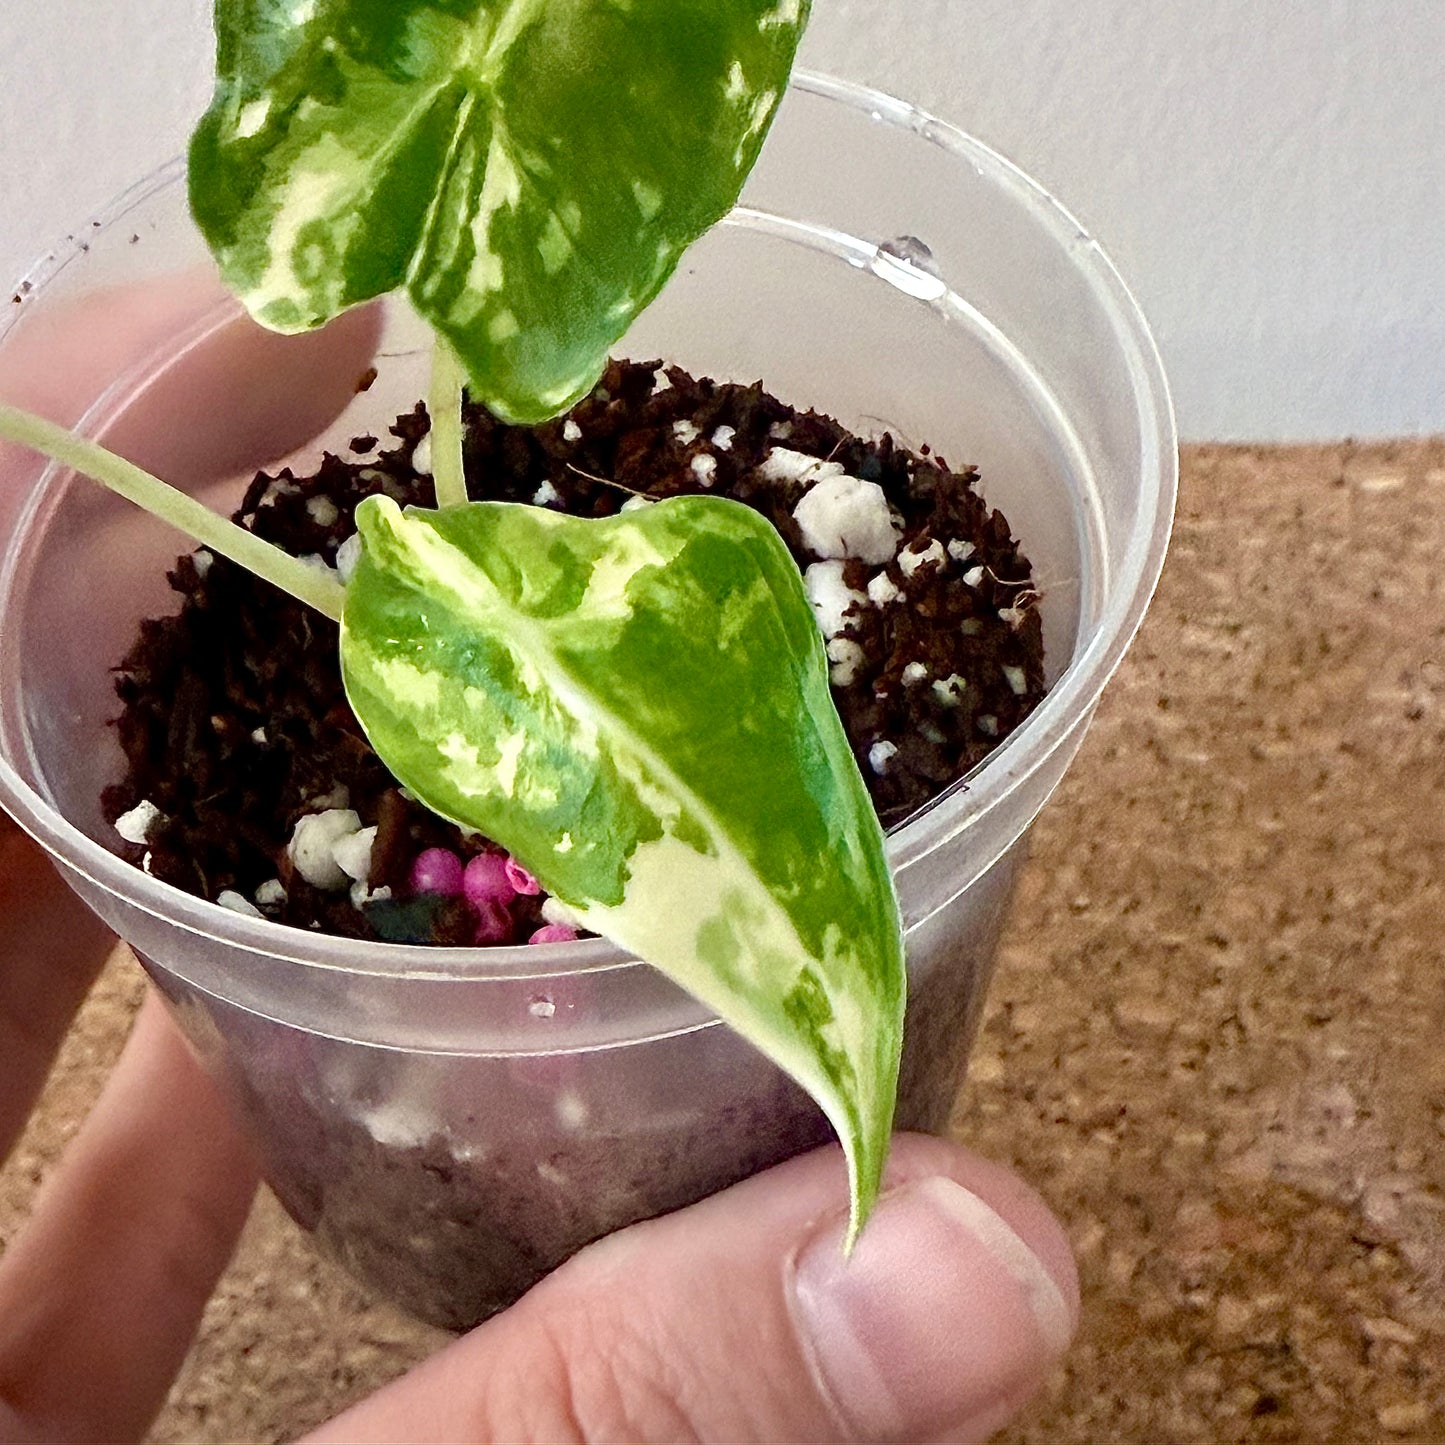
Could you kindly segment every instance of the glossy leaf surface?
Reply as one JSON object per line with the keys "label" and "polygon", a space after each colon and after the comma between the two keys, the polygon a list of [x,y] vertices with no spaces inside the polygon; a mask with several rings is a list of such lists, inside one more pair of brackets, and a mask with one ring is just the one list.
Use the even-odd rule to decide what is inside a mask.
{"label": "glossy leaf surface", "polygon": [[405,512],[378,496],[357,511],[364,552],[347,592],[340,653],[350,702],[385,764],[429,807],[504,844],[588,926],[661,969],[710,1006],[803,1085],[828,1113],[850,1156],[856,1226],[874,1198],[891,1125],[905,999],[901,925],[878,822],[830,697],[824,648],[795,564],[772,527],[752,510],[721,498],[685,497],[598,521],[500,502]]}
{"label": "glossy leaf surface", "polygon": [[230,283],[260,322],[287,332],[315,327],[349,305],[405,286],[419,310],[454,346],[480,398],[508,420],[536,422],[582,396],[601,372],[606,354],[675,268],[684,249],[731,207],[757,155],[787,80],[809,0],[216,0],[217,88],[190,146],[191,209]]}

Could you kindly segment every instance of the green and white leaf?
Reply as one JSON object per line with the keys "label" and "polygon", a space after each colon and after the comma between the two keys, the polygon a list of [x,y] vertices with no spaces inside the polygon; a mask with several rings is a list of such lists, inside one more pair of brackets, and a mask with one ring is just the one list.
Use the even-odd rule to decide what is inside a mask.
{"label": "green and white leaf", "polygon": [[382,760],[431,809],[500,841],[589,926],[668,973],[752,1041],[812,1093],[833,1123],[849,1155],[856,1229],[875,1197],[890,1130],[900,1051],[905,985],[901,925],[879,825],[830,697],[824,649],[795,564],[772,527],[753,510],[722,498],[684,497],[598,521],[507,503],[474,503],[433,513],[372,497],[357,511],[364,552],[347,591],[340,652],[348,698]]}
{"label": "green and white leaf", "polygon": [[189,150],[191,208],[229,283],[263,324],[288,332],[316,327],[347,306],[405,286],[421,313],[450,341],[469,373],[475,393],[508,420],[531,422],[557,413],[590,389],[611,347],[672,273],[684,249],[731,207],[752,167],[787,80],[810,0],[216,0],[217,87]]}

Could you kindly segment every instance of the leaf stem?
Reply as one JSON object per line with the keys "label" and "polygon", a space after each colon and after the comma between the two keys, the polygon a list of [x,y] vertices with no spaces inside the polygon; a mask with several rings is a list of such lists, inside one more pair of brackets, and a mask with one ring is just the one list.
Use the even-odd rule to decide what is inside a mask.
{"label": "leaf stem", "polygon": [[0,438],[16,442],[86,475],[212,550],[338,622],[341,618],[346,591],[338,581],[225,518],[183,492],[106,449],[47,420],[15,407],[0,404]]}
{"label": "leaf stem", "polygon": [[463,449],[463,430],[461,412],[465,375],[459,358],[443,337],[437,336],[434,346],[428,409],[431,421],[431,465],[436,499],[439,509],[464,504],[468,501],[464,472]]}

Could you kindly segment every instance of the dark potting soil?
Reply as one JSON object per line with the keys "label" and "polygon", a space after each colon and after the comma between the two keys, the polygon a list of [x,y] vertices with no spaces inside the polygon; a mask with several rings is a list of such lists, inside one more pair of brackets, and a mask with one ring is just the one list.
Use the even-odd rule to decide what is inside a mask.
{"label": "dark potting soil", "polygon": [[[464,460],[472,498],[531,503],[590,517],[610,516],[629,500],[710,492],[748,503],[774,523],[802,570],[816,561],[792,512],[812,481],[764,464],[775,449],[816,458],[881,488],[900,529],[898,555],[882,566],[846,559],[841,581],[867,600],[851,606],[840,635],[862,651],[833,669],[833,698],[884,826],[899,823],[973,768],[1030,713],[1044,693],[1042,637],[1030,571],[1002,516],[978,497],[975,469],[952,470],[941,457],[853,435],[828,416],[791,409],[761,388],[702,380],[656,362],[613,362],[595,390],[566,416],[536,427],[507,426],[476,405],[464,409]],[[128,772],[102,799],[111,823],[147,803],[155,810],[141,843],[117,841],[118,850],[159,878],[212,901],[229,891],[279,921],[347,936],[452,945],[476,941],[477,917],[461,899],[408,892],[413,862],[424,849],[441,846],[466,859],[493,846],[437,818],[406,795],[376,757],[344,699],[333,623],[234,565],[203,550],[180,558],[169,580],[184,601],[177,615],[148,620],[118,670],[119,734]],[[421,405],[389,428],[395,445],[354,437],[349,458],[327,455],[312,476],[257,474],[234,519],[285,550],[334,566],[361,499],[380,490],[402,504],[434,504],[424,453],[429,421]],[[344,807],[377,830],[364,890],[316,888],[297,872],[286,847],[299,817]],[[505,942],[524,942],[543,922],[541,896],[522,894],[511,903]]]}

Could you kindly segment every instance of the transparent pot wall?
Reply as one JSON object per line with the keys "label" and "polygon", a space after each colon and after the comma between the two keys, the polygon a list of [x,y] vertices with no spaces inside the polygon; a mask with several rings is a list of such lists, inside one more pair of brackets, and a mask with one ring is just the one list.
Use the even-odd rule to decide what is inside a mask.
{"label": "transparent pot wall", "polygon": [[[792,1084],[670,983],[602,942],[475,951],[351,943],[232,914],[160,884],[110,855],[98,796],[122,769],[111,731],[112,673],[142,618],[174,607],[163,576],[184,543],[110,494],[11,450],[0,453],[0,801],[51,850],[80,894],[133,945],[261,1144],[272,1185],[288,1209],[362,1279],[421,1317],[459,1328],[500,1307],[583,1243],[632,1220],[673,1208],[827,1137],[823,1118]],[[889,837],[908,929],[911,992],[900,1123],[942,1129],[960,1083],[1028,824],[1073,754],[1099,691],[1136,628],[1163,556],[1175,478],[1168,402],[1146,330],[1106,260],[1056,204],[984,148],[886,98],[808,77],[793,87],[740,211],[702,241],[620,350],[729,380],[761,380],[782,398],[981,466],[987,498],[1007,514],[1037,570],[1053,692],[979,771]],[[225,509],[296,424],[296,395],[338,386],[334,423],[289,460],[299,469],[413,405],[426,386],[425,337],[401,306],[387,306],[371,389],[355,396],[357,329],[286,342],[258,332],[214,289],[174,166],[118,203],[101,225],[38,269],[0,336],[0,378],[51,366],[82,427]],[[157,332],[146,356],[119,375],[102,367],[108,319],[141,314]],[[209,428],[193,401],[224,373],[247,428]]]}
{"label": "transparent pot wall", "polygon": [[[681,1206],[831,1137],[828,1125],[808,1098],[739,1037],[677,1001],[676,1031],[638,1039],[635,1022],[673,1001],[645,996],[665,990],[605,971],[438,987],[431,1003],[459,1051],[387,1047],[275,1020],[194,985],[195,968],[176,969],[142,956],[208,1067],[222,1079],[263,1148],[267,1177],[286,1209],[360,1279],[413,1314],[445,1327],[462,1328],[503,1307],[583,1244],[619,1226]],[[994,866],[944,922],[941,914],[909,943],[913,986],[898,1127],[941,1132],[959,1089],[1018,860],[1010,856]],[[385,1039],[392,1032],[381,1018],[366,1032]]]}

